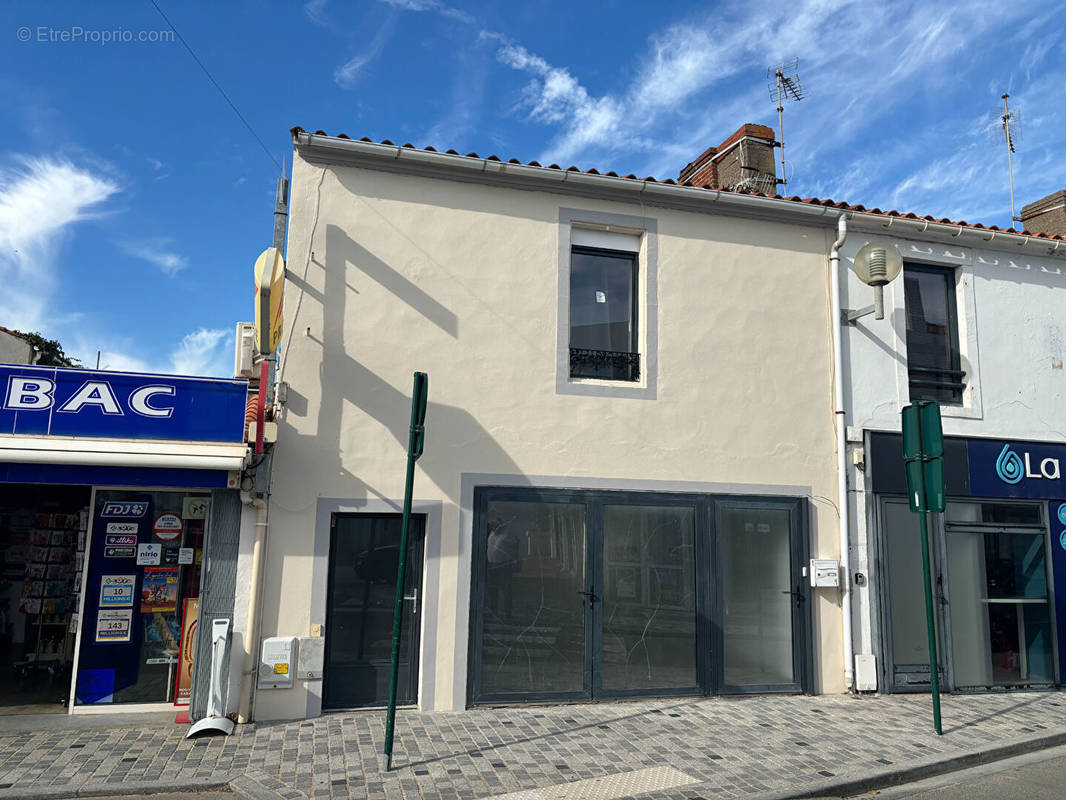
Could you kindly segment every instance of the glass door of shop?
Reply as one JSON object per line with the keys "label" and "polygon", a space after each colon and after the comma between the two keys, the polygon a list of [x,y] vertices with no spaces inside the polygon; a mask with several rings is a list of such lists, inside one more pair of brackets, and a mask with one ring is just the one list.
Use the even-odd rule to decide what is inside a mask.
{"label": "glass door of shop", "polygon": [[90,510],[90,487],[0,483],[0,714],[65,712],[68,704],[77,629],[78,595],[81,589],[83,561]]}
{"label": "glass door of shop", "polygon": [[[880,573],[883,577],[884,612],[883,619],[885,664],[892,692],[918,692],[931,690],[930,674],[919,516],[911,511],[905,498],[882,498],[880,507],[881,527]],[[941,568],[944,561],[939,550],[943,538],[937,534],[936,517],[930,517],[928,528],[934,606],[938,610],[934,619],[938,640],[940,686],[947,691],[949,687],[944,665],[950,657],[944,648],[942,611],[946,598]]]}
{"label": "glass door of shop", "polygon": [[807,536],[800,517],[801,501],[718,499],[704,494],[481,488],[475,494],[475,523],[468,697],[472,703],[590,700],[618,697],[688,695],[718,692],[800,691],[809,677],[809,594],[803,575]]}
{"label": "glass door of shop", "polygon": [[[335,514],[332,521],[326,615],[326,655],[324,669],[323,707],[331,709],[384,706],[388,701],[402,516],[398,514]],[[397,702],[403,706],[417,703],[424,533],[424,515],[412,515],[407,557],[397,692]]]}
{"label": "glass door of shop", "polygon": [[[948,690],[971,691],[1048,686],[1055,682],[1055,646],[1048,574],[1048,539],[1042,504],[998,501],[949,502],[942,525],[934,515],[929,524],[932,585],[942,687]],[[881,550],[883,645],[892,691],[929,691],[928,653],[918,515],[911,512],[905,498],[881,498]]]}
{"label": "glass door of shop", "polygon": [[718,584],[721,613],[721,656],[717,677],[721,692],[750,693],[774,691],[798,692],[809,683],[810,643],[810,581],[806,573],[808,547],[805,527],[799,518],[800,505],[761,501],[728,501],[717,505],[717,537],[721,569]]}
{"label": "glass door of shop", "polygon": [[1049,686],[1055,682],[1054,639],[1048,577],[1048,538],[1043,517],[1043,504],[958,502],[948,504],[945,528],[951,626],[951,644],[954,687],[960,690],[979,690],[1005,686],[1019,688]]}

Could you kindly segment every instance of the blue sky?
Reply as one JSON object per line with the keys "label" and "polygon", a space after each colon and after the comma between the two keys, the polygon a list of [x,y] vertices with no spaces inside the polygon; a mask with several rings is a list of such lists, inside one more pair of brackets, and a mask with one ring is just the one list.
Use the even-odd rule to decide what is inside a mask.
{"label": "blue sky", "polygon": [[[1054,2],[871,3],[834,0],[752,3],[547,2],[493,3],[393,0],[197,3],[156,0],[278,160],[290,159],[292,125],[371,138],[666,178],[747,121],[778,126],[766,85],[766,66],[795,56],[809,97],[785,110],[788,192],[1004,226],[1010,224],[1005,151],[989,137],[990,113],[1006,90],[1022,113],[1023,133],[1014,162],[1018,207],[1066,186],[1066,106],[1061,101],[1066,53],[1061,7]],[[0,326],[44,332],[86,362],[111,368],[221,375],[231,373],[233,324],[252,317],[252,263],[271,238],[275,166],[178,42],[157,41],[167,26],[148,0],[124,2],[8,2],[0,10],[0,167]]]}

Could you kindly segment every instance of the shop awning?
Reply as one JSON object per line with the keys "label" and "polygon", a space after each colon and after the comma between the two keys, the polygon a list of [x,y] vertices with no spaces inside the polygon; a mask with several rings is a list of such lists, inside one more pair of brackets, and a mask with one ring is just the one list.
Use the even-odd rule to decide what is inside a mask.
{"label": "shop awning", "polygon": [[90,466],[115,466],[157,468],[200,469],[234,471],[242,469],[248,449],[245,443],[202,443],[78,438],[66,437],[0,436],[0,463],[43,464]]}

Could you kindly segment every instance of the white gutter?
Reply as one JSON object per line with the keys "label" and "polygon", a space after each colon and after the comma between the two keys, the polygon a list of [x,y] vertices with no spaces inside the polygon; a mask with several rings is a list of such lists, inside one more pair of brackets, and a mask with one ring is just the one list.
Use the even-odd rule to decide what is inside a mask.
{"label": "white gutter", "polygon": [[693,203],[701,205],[716,204],[755,216],[779,216],[789,220],[820,218],[827,222],[841,213],[848,213],[854,227],[880,226],[888,229],[900,226],[918,233],[934,234],[955,240],[965,236],[975,245],[990,246],[995,239],[997,249],[1007,249],[1006,245],[1046,247],[1046,255],[1066,256],[1066,246],[1060,251],[1061,242],[1010,231],[983,229],[911,218],[849,210],[843,212],[837,207],[815,203],[805,204],[790,200],[672,184],[518,164],[478,157],[458,155],[335,137],[301,131],[293,139],[297,146],[383,161],[408,162],[414,170],[418,165],[438,170],[447,169],[459,173],[503,176],[541,183],[545,191],[558,190],[560,184],[622,195],[643,195],[658,198],[662,205],[686,207]]}
{"label": "white gutter", "polygon": [[850,692],[854,686],[850,556],[850,540],[846,456],[846,425],[844,405],[840,283],[839,264],[839,252],[847,235],[847,214],[841,213],[837,219],[838,235],[831,248],[829,257],[830,273],[831,317],[830,321],[832,333],[835,432],[837,464],[837,500],[839,523],[839,533],[842,630],[845,689]]}
{"label": "white gutter", "polygon": [[224,470],[242,470],[247,450],[246,444],[201,444],[168,442],[20,436],[1,436],[0,441],[0,462],[92,466],[112,466]]}

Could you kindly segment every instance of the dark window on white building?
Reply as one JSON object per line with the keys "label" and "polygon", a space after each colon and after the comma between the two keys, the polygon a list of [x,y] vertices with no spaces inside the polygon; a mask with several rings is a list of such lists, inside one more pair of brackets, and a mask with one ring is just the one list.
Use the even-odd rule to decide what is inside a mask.
{"label": "dark window on white building", "polygon": [[570,291],[570,377],[636,382],[640,380],[640,358],[638,348],[637,307],[637,253],[574,246],[571,250]]}
{"label": "dark window on white building", "polygon": [[904,264],[904,273],[907,359],[911,402],[926,399],[949,405],[962,405],[965,373],[961,369],[957,312],[955,294],[955,268],[910,264]]}

